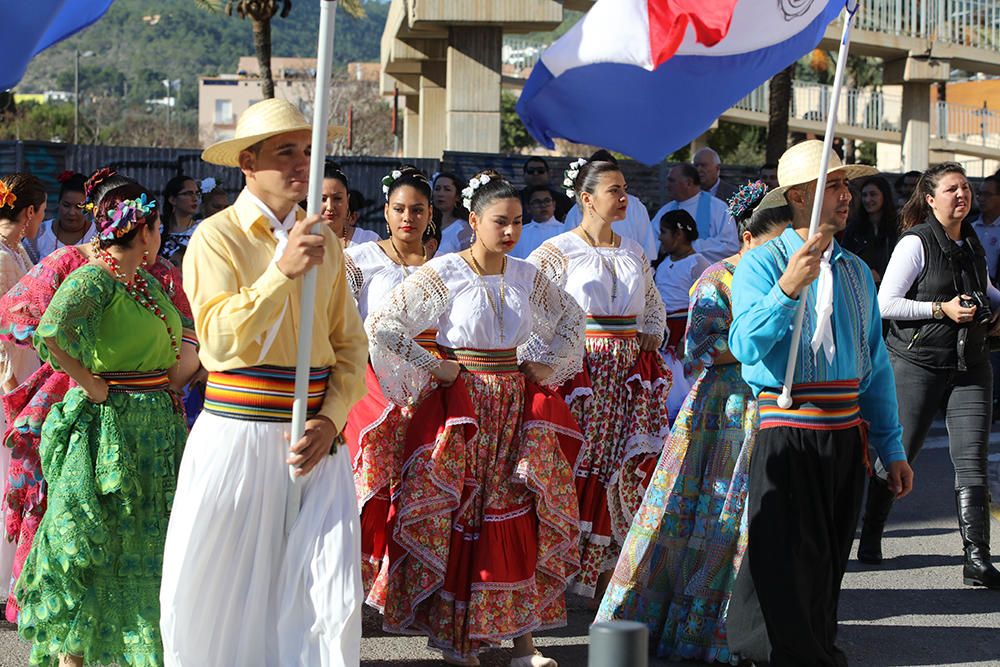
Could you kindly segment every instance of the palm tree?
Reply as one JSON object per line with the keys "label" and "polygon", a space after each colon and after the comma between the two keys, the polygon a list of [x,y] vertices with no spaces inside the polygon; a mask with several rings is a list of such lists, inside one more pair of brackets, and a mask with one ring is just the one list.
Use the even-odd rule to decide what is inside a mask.
{"label": "palm tree", "polygon": [[795,67],[794,63],[772,77],[769,84],[769,97],[768,126],[765,161],[768,164],[776,164],[787,148],[790,106],[792,89],[792,77]]}
{"label": "palm tree", "polygon": [[[250,19],[255,50],[259,65],[263,99],[274,98],[274,84],[271,63],[272,42],[271,37],[271,21],[276,15],[286,19],[292,8],[292,0],[196,0],[199,4],[216,11],[221,8],[230,17],[234,11],[242,19]],[[365,15],[361,0],[340,0],[340,4],[348,14],[360,18]]]}

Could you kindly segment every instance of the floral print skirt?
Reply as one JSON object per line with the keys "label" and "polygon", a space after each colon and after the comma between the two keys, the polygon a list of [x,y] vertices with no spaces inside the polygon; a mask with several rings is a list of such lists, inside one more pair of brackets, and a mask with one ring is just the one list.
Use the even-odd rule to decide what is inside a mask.
{"label": "floral print skirt", "polygon": [[666,400],[671,386],[671,375],[658,352],[641,352],[636,337],[587,336],[584,371],[561,389],[584,433],[585,443],[576,479],[581,519],[581,570],[571,587],[581,595],[594,596],[599,575],[614,568],[623,541],[642,499],[646,481],[660,453],[669,430],[669,419]]}
{"label": "floral print skirt", "polygon": [[658,655],[667,659],[738,663],[727,645],[726,617],[733,586],[748,542],[745,509],[748,485],[749,465],[756,434],[757,406],[749,387],[743,382],[739,363],[706,368],[696,382],[678,416],[624,544],[620,558],[597,616],[597,621],[632,620],[646,624]]}
{"label": "floral print skirt", "polygon": [[407,433],[400,491],[393,496],[387,586],[372,592],[383,599],[370,601],[384,609],[384,628],[390,632],[427,634],[431,646],[454,658],[474,656],[481,650],[532,631],[566,625],[565,587],[578,568],[579,518],[573,480],[582,437],[561,396],[527,382],[521,373],[463,373],[451,387],[433,390],[418,405]]}
{"label": "floral print skirt", "polygon": [[82,656],[85,664],[159,665],[164,661],[159,628],[159,593],[165,536],[186,432],[184,419],[167,391],[141,394],[112,393],[100,406],[90,402],[80,388],[68,391],[64,401],[53,406],[42,428],[41,461],[48,482],[47,509],[17,584],[19,635],[32,643],[31,664],[47,664],[61,654]]}
{"label": "floral print skirt", "polygon": [[[74,384],[67,374],[54,370],[49,363],[45,363],[14,391],[4,396],[2,400],[8,428],[4,436],[3,446],[11,448],[11,463],[6,480],[0,480],[5,486],[3,501],[6,505],[6,539],[17,544],[13,568],[13,581],[17,580],[31,549],[34,538],[47,506],[45,480],[43,476],[39,451],[42,426],[52,406],[63,400],[67,392]],[[7,622],[16,623],[19,608],[12,585],[5,612]]]}

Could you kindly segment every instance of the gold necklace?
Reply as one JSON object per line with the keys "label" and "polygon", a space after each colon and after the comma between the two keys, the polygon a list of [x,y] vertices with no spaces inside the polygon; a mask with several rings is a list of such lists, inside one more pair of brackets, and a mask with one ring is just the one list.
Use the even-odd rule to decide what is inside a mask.
{"label": "gold necklace", "polygon": [[[403,267],[403,271],[405,275],[409,275],[410,272],[406,269],[411,268],[395,245],[393,238],[389,237],[390,244],[396,255],[400,265]],[[423,262],[426,262],[426,247],[422,246],[422,258]]]}
{"label": "gold necklace", "polygon": [[[617,273],[613,263],[599,249],[596,242],[582,224],[579,228],[585,236],[588,243],[593,247],[604,267],[610,274],[612,279],[611,298],[613,302],[617,298],[618,286],[619,281]],[[611,247],[616,247],[615,239],[616,235],[612,229]]]}
{"label": "gold necklace", "polygon": [[507,263],[507,258],[505,254],[500,274],[499,301],[499,306],[495,301],[491,291],[484,277],[485,273],[470,248],[469,254],[474,272],[476,273],[486,294],[489,305],[497,317],[499,326],[501,343],[505,341],[504,326],[505,290],[505,274]]}

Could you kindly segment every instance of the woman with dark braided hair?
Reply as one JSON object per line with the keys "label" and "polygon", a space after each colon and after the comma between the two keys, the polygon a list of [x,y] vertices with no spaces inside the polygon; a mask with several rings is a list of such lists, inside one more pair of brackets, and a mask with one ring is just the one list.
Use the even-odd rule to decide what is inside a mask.
{"label": "woman with dark braided hair", "polygon": [[[66,373],[46,362],[3,399],[8,425],[4,447],[12,452],[10,472],[0,483],[5,487],[3,500],[8,508],[4,537],[17,545],[13,575],[17,578],[30,551],[36,532],[47,507],[46,487],[39,452],[41,428],[53,405],[61,400],[75,383]],[[76,269],[87,264],[95,253],[90,244],[60,248],[43,259],[9,291],[0,297],[0,340],[35,354],[32,341],[40,320],[61,283]],[[185,319],[183,357],[197,362],[196,340],[192,328],[190,307],[181,288],[179,271],[162,258],[147,267]],[[97,172],[85,184],[90,201],[103,190],[131,182],[105,169]],[[19,607],[12,591],[6,605],[6,619],[16,624]]]}
{"label": "woman with dark braided hair", "polygon": [[[566,625],[565,587],[577,568],[578,513],[572,480],[582,437],[562,399],[544,385],[559,384],[580,370],[584,315],[570,297],[527,262],[507,257],[520,235],[522,215],[519,191],[493,171],[475,176],[463,193],[476,240],[468,250],[442,255],[421,266],[392,291],[381,307],[366,318],[372,364],[385,396],[401,408],[411,405],[414,413],[404,444],[399,492],[393,493],[383,627],[391,632],[428,634],[430,646],[442,650],[447,664],[479,666],[478,653],[507,639],[515,642],[511,667],[556,667],[556,661],[535,652],[532,632]],[[430,353],[418,340],[431,327],[437,327],[438,354]]]}
{"label": "woman with dark braided hair", "polygon": [[160,234],[156,203],[142,186],[130,181],[117,185],[109,179],[93,196],[98,233],[90,262],[76,270],[58,287],[32,338],[41,357],[66,373],[76,384],[50,412],[42,429],[40,452],[48,486],[48,506],[17,584],[19,634],[32,643],[32,663],[59,661],[65,665],[101,664],[156,665],[164,660],[159,631],[159,589],[166,528],[187,431],[177,393],[198,366],[181,362],[183,319],[157,281],[142,269],[159,250]]}
{"label": "woman with dark braided hair", "polygon": [[[363,584],[369,605],[383,609],[388,571],[386,566],[389,526],[388,521],[391,497],[398,490],[405,434],[413,413],[412,406],[396,406],[383,396],[379,379],[369,363],[366,375],[368,393],[349,413],[343,436],[351,449],[355,486],[361,515]],[[392,290],[427,261],[427,253],[423,242],[431,226],[431,187],[425,175],[414,167],[404,167],[390,173],[382,180],[385,197],[385,217],[389,234],[388,239],[353,246],[345,249],[345,270],[361,316],[365,320],[387,300]],[[433,354],[437,355],[436,330],[431,328],[417,336],[417,342]]]}
{"label": "woman with dark braided hair", "polygon": [[684,338],[685,364],[697,370],[697,378],[681,408],[622,549],[622,553],[598,612],[597,621],[624,619],[641,622],[651,629],[651,642],[658,656],[673,660],[738,663],[727,646],[726,620],[730,597],[748,539],[744,514],[750,461],[757,428],[757,402],[728,346],[732,276],[743,254],[782,233],[792,216],[787,207],[757,209],[767,190],[762,180],[745,185],[731,198],[729,211],[737,223],[742,245],[741,251],[708,267],[694,285],[690,299],[690,313]]}
{"label": "woman with dark braided hair", "polygon": [[86,175],[67,171],[56,177],[60,184],[58,203],[55,217],[43,222],[33,243],[37,253],[36,262],[60,248],[90,242],[96,234],[96,228],[91,217],[83,208],[86,197],[85,191]]}

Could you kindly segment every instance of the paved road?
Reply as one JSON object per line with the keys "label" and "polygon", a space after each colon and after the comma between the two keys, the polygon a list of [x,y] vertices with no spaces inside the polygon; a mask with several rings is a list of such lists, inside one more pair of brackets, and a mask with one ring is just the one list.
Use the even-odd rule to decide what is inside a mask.
{"label": "paved road", "polygon": [[[1000,593],[961,586],[960,545],[955,516],[952,475],[947,449],[941,448],[943,432],[939,427],[916,465],[918,493],[898,504],[888,530],[884,548],[891,560],[881,569],[866,569],[853,562],[846,578],[842,597],[840,642],[855,667],[891,667],[935,665],[1000,665]],[[388,636],[381,632],[376,614],[365,614],[364,667],[438,667],[443,665],[436,653],[427,650],[421,638]],[[538,644],[564,667],[586,667],[587,627],[592,615],[579,598],[570,598],[570,627],[538,637]],[[22,667],[27,664],[27,646],[18,642],[10,625],[0,625],[0,667]],[[506,667],[509,663],[509,650],[499,650],[482,657],[483,667]],[[994,521],[993,553],[1000,554],[1000,522]],[[1000,453],[1000,433],[994,433],[993,453]],[[674,667],[674,663],[654,660],[650,667]]]}

